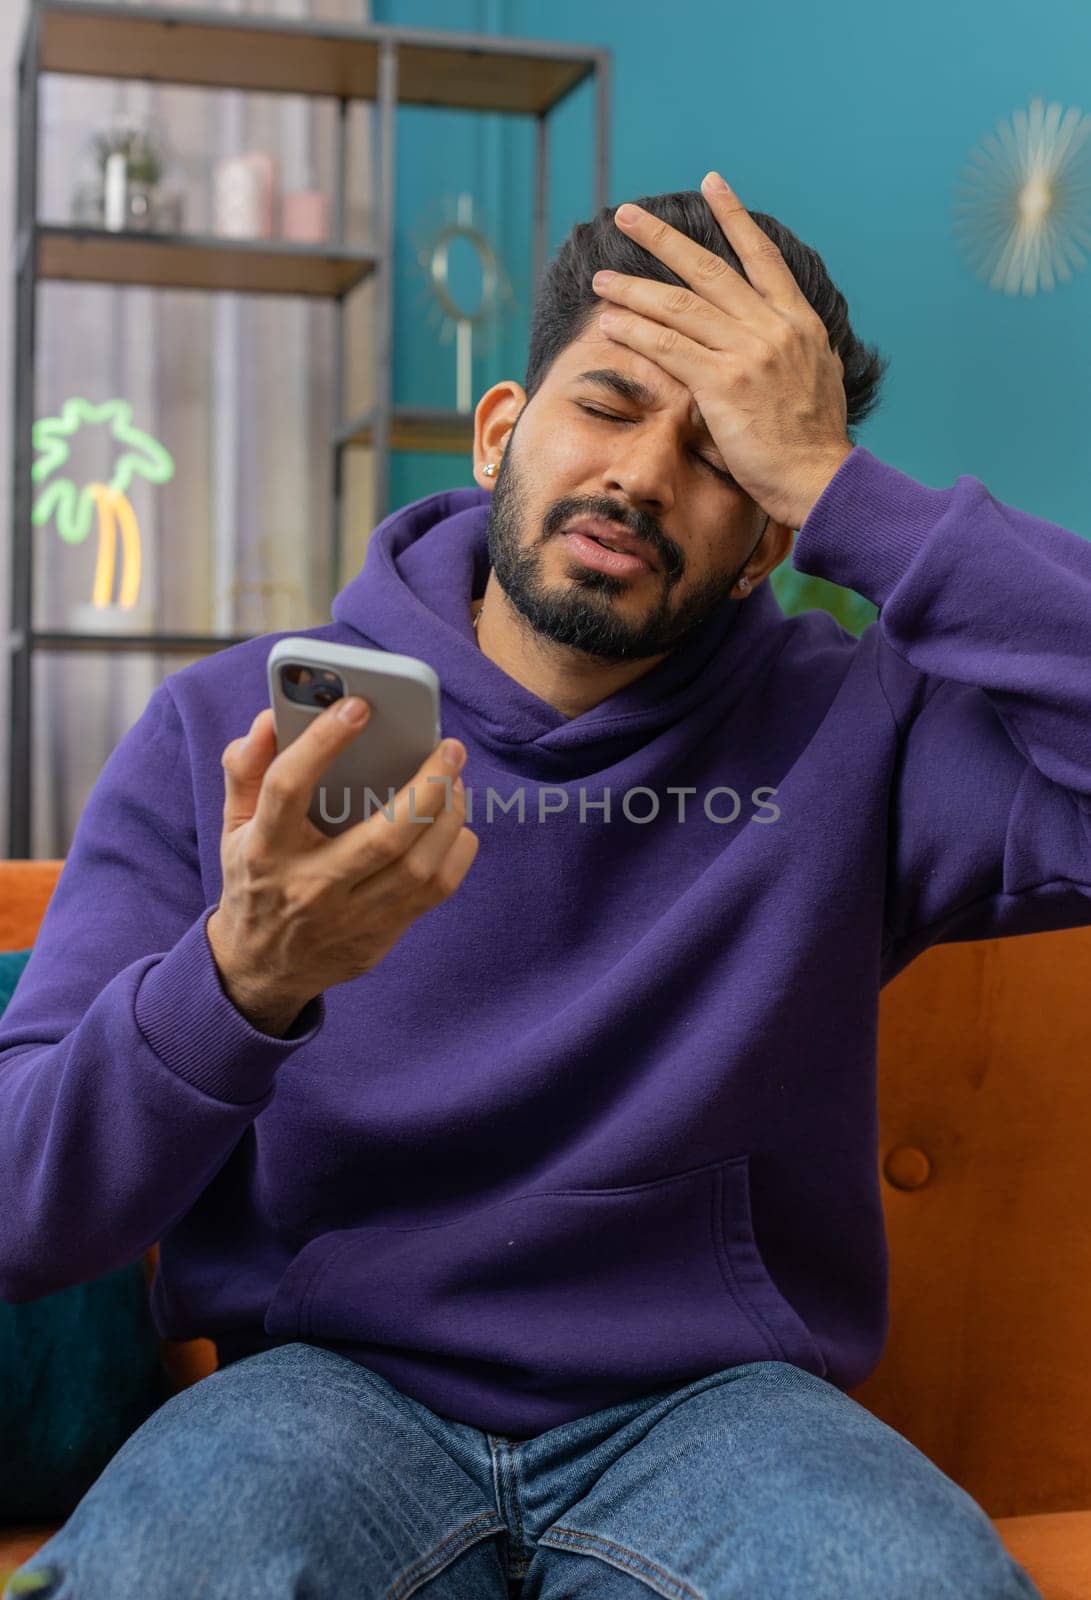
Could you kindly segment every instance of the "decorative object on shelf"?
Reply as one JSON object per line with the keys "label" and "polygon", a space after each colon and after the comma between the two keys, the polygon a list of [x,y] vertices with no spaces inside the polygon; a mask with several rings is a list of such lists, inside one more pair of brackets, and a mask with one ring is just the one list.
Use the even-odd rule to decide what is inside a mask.
{"label": "decorative object on shelf", "polygon": [[954,205],[956,239],[977,276],[1008,295],[1053,290],[1055,277],[1067,282],[1072,276],[1069,257],[1078,270],[1086,263],[1078,244],[1091,245],[1089,191],[1091,175],[1091,118],[1074,107],[1063,114],[1058,102],[1045,107],[1041,98],[1032,98],[1029,110],[1017,109],[1009,122],[1002,121],[971,155],[957,193],[965,197]]}
{"label": "decorative object on shelf", "polygon": [[[99,540],[91,606],[101,612],[111,607],[119,528],[122,547],[122,568],[117,606],[133,624],[141,577],[141,547],[139,525],[127,491],[137,473],[156,485],[168,482],[175,474],[174,460],[160,443],[131,424],[132,408],[127,402],[117,399],[97,404],[76,397],[65,402],[59,417],[41,418],[33,424],[32,443],[42,454],[30,471],[34,484],[52,478],[33,505],[32,525],[44,526],[55,514],[58,534],[69,544],[83,543],[89,533],[93,516],[97,513]],[[109,425],[112,444],[124,446],[108,483],[93,481],[78,488],[71,479],[52,477],[68,460],[72,439],[83,425]]]}
{"label": "decorative object on shelf", "polygon": [[99,606],[89,600],[69,605],[67,613],[69,631],[79,635],[100,635],[154,633],[154,620],[150,606],[141,604],[126,607],[113,603]]}
{"label": "decorative object on shelf", "polygon": [[165,138],[158,123],[149,117],[125,113],[117,115],[106,130],[93,136],[82,157],[82,175],[73,193],[72,221],[117,232],[180,232],[184,221],[184,196],[179,190],[167,187],[163,180],[168,165]]}
{"label": "decorative object on shelf", "polygon": [[329,236],[328,204],[326,195],[321,189],[304,189],[286,192],[282,197],[281,210],[281,237],[299,242],[325,242]]}
{"label": "decorative object on shelf", "polygon": [[[456,337],[456,410],[465,413],[472,409],[472,380],[473,342],[475,331],[482,335],[482,343],[487,350],[500,326],[504,308],[515,299],[508,274],[482,226],[473,222],[474,197],[463,191],[452,204],[449,198],[443,202],[443,220],[425,222],[415,238],[417,262],[424,272],[427,292],[435,297],[429,308],[428,321],[442,323],[441,341],[446,344]],[[464,283],[452,284],[452,255],[459,246],[472,252],[471,274],[481,279],[477,308],[459,302],[459,295],[465,293]],[[467,276],[459,269],[457,277]]]}
{"label": "decorative object on shelf", "polygon": [[225,158],[215,165],[213,183],[213,232],[220,236],[234,238],[267,238],[273,236],[278,184],[278,170],[275,158],[266,151],[250,151],[238,156]]}

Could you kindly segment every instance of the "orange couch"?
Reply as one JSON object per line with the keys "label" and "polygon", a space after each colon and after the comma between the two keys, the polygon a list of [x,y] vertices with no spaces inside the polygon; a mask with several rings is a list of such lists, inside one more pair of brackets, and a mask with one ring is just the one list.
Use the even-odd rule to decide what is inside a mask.
{"label": "orange couch", "polygon": [[[1003,1540],[1048,1600],[1089,1600],[1091,1592],[1091,1195],[1085,1178],[1091,1117],[1091,933],[1088,929],[937,947],[927,951],[881,993],[879,1066],[880,1174],[891,1261],[890,1332],[880,1365],[852,1397],[903,1434],[985,1507]],[[59,861],[0,861],[0,950],[29,947],[63,863]],[[164,1359],[178,1392],[217,1368],[214,1343],[161,1341]],[[55,1527],[0,1529],[0,1575],[20,1565],[52,1535]],[[144,1259],[150,1282],[158,1250],[154,1246]]]}

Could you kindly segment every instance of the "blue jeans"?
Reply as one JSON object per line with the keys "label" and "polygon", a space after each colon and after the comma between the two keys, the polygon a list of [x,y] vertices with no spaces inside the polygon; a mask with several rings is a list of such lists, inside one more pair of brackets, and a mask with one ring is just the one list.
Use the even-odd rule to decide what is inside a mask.
{"label": "blue jeans", "polygon": [[47,1600],[407,1600],[418,1593],[439,1600],[646,1600],[648,1594],[690,1600],[1043,1600],[1039,1591],[1005,1549],[983,1508],[911,1443],[831,1384],[785,1361],[749,1362],[579,1418],[519,1442],[436,1414],[368,1369],[326,1348],[294,1342],[238,1360],[169,1399],[124,1443],[60,1529],[19,1571],[52,1571]]}

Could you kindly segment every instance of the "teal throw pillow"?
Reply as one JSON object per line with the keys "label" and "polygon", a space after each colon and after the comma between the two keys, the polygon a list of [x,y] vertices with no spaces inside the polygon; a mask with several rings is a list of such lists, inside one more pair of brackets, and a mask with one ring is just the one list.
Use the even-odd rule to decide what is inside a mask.
{"label": "teal throw pillow", "polygon": [[[170,1380],[161,1359],[158,1335],[150,1316],[143,1264],[140,1260],[106,1275],[31,1302],[13,1305],[0,1300],[0,1525],[63,1523],[124,1441],[171,1395]],[[7,1006],[31,951],[0,952],[0,1013]]]}

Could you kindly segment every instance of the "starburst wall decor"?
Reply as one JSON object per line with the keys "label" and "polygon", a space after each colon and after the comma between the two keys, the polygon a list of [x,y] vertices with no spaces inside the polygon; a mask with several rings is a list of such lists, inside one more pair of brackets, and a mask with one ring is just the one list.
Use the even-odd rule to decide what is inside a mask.
{"label": "starburst wall decor", "polygon": [[[475,216],[475,197],[464,191],[455,198],[444,196],[441,217],[433,213],[423,218],[414,235],[414,265],[424,276],[423,298],[430,302],[426,320],[441,325],[441,342],[448,344],[453,336],[456,343],[456,411],[471,412],[475,333],[478,339],[478,355],[494,348],[500,332],[505,310],[514,303],[514,293],[508,273],[480,218]],[[466,292],[465,282],[456,290],[452,272],[452,256],[460,245],[473,262],[469,274],[464,270],[458,277],[480,280],[475,296],[472,286],[465,302],[458,295]]]}
{"label": "starburst wall decor", "polygon": [[1036,96],[1027,109],[1019,109],[986,137],[970,157],[956,192],[961,197],[953,207],[955,238],[978,278],[1009,295],[1052,290],[1057,280],[1066,281],[1086,263],[1080,245],[1091,246],[1091,118],[1075,107],[1063,112],[1059,103],[1046,104]]}

